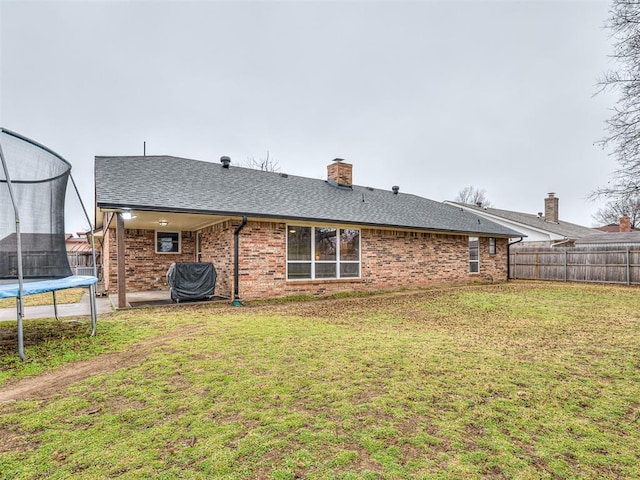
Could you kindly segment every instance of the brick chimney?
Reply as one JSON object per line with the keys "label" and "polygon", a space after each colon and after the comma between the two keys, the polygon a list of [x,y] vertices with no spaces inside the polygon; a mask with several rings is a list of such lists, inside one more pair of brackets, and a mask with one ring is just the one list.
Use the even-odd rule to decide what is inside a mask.
{"label": "brick chimney", "polygon": [[352,164],[344,163],[344,159],[336,158],[329,164],[327,168],[328,176],[328,180],[332,181],[341,186],[352,186]]}
{"label": "brick chimney", "polygon": [[631,226],[630,217],[626,215],[625,215],[620,218],[619,223],[619,232],[631,232]]}
{"label": "brick chimney", "polygon": [[545,200],[545,210],[544,214],[545,218],[545,221],[556,223],[559,223],[559,199],[556,197],[554,192],[550,192]]}

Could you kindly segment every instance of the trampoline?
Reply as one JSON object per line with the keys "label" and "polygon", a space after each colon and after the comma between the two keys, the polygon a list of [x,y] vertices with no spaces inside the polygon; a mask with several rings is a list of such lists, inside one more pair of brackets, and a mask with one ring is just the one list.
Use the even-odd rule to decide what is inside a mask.
{"label": "trampoline", "polygon": [[95,336],[97,320],[95,298],[95,286],[97,282],[95,248],[92,234],[91,239],[94,276],[81,276],[73,275],[68,261],[65,243],[64,210],[67,185],[70,178],[87,221],[92,225],[71,173],[71,165],[62,157],[45,146],[9,130],[0,127],[0,159],[2,166],[0,173],[0,298],[16,298],[18,352],[21,359],[25,359],[23,331],[24,305],[24,296],[52,292],[56,320],[58,317],[55,291],[88,286],[90,290],[91,336]]}

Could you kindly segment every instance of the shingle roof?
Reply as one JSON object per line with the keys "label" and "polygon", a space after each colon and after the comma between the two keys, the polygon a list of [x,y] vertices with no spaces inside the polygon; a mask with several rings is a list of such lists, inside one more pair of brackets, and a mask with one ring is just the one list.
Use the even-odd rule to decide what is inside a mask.
{"label": "shingle roof", "polygon": [[640,232],[616,232],[612,233],[599,233],[587,235],[576,240],[576,245],[599,244],[599,245],[608,244],[615,244],[636,245],[640,244]]}
{"label": "shingle roof", "polygon": [[553,233],[554,234],[573,239],[596,233],[594,229],[575,224],[561,220],[557,223],[546,221],[544,217],[538,217],[538,215],[493,208],[479,207],[475,205],[465,204],[461,204],[454,202],[447,202],[450,204],[464,205],[467,209],[490,214],[518,224]]}
{"label": "shingle roof", "polygon": [[147,156],[143,157],[95,157],[96,206],[105,209],[119,209],[126,208],[155,211],[200,213],[317,221],[379,226],[390,226],[443,232],[462,233],[508,237],[521,236],[516,232],[459,208],[413,195],[359,186],[344,188],[334,186],[323,180],[232,166],[226,170],[219,164],[169,156]]}

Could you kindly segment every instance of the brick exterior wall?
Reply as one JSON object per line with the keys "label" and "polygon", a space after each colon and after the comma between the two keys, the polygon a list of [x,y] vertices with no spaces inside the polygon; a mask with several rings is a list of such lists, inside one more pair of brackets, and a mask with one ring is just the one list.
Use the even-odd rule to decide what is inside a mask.
{"label": "brick exterior wall", "polygon": [[215,291],[215,295],[232,298],[233,294],[233,270],[234,266],[233,239],[233,231],[238,224],[234,225],[229,221],[228,221],[208,227],[201,231],[201,251],[202,255],[201,260],[204,262],[213,262],[217,275]]}
{"label": "brick exterior wall", "polygon": [[[181,232],[181,254],[161,254],[155,253],[155,230],[147,230],[125,229],[125,235],[126,251],[125,255],[126,275],[126,288],[128,292],[163,290],[167,289],[166,273],[172,262],[195,262],[195,232]],[[103,248],[105,287],[110,294],[117,293],[117,262],[116,229],[109,229],[105,237]]]}
{"label": "brick exterior wall", "polygon": [[[371,291],[422,287],[436,284],[455,283],[467,283],[475,281],[502,281],[507,279],[507,239],[496,239],[496,255],[489,254],[489,238],[480,237],[480,272],[475,274],[468,273],[468,237],[461,235],[443,235],[420,232],[408,232],[361,228],[361,279],[286,281],[286,223],[249,221],[240,233],[239,290],[241,300],[267,299],[299,294],[322,295],[346,291]],[[126,230],[127,291],[167,289],[164,274],[173,261],[194,261],[196,232],[182,232],[182,255],[154,254],[154,230]],[[202,261],[213,261],[217,272],[216,294],[232,298],[234,273],[233,232],[241,222],[233,219],[201,230]],[[115,231],[110,231],[109,241],[105,241],[105,260],[108,256],[109,268],[105,263],[105,271],[111,278],[106,284],[111,294],[116,291]]]}
{"label": "brick exterior wall", "polygon": [[480,274],[468,274],[468,236],[438,235],[428,233],[361,229],[361,279],[321,280],[306,280],[286,281],[286,224],[250,222],[241,233],[240,297],[245,300],[280,297],[299,294],[324,295],[345,291],[370,291],[420,287],[446,283],[466,283],[479,280],[488,281],[506,280],[506,239],[496,239],[496,255],[489,255],[489,238],[480,238]]}

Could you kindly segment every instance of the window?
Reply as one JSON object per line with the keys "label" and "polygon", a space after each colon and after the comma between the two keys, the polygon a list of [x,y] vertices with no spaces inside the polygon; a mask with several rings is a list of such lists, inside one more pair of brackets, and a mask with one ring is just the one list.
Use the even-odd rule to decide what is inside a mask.
{"label": "window", "polygon": [[356,229],[341,229],[329,227],[311,227],[290,225],[287,229],[287,279],[291,280],[300,279],[319,279],[358,278],[360,274],[360,231]]}
{"label": "window", "polygon": [[156,253],[180,253],[181,247],[181,238],[180,232],[164,232],[156,231]]}
{"label": "window", "polygon": [[489,240],[489,254],[494,255],[496,254],[496,238],[492,237],[490,237]]}
{"label": "window", "polygon": [[469,273],[479,273],[479,237],[469,237]]}
{"label": "window", "polygon": [[201,231],[197,231],[196,236],[196,262],[201,264],[202,260],[202,238]]}

